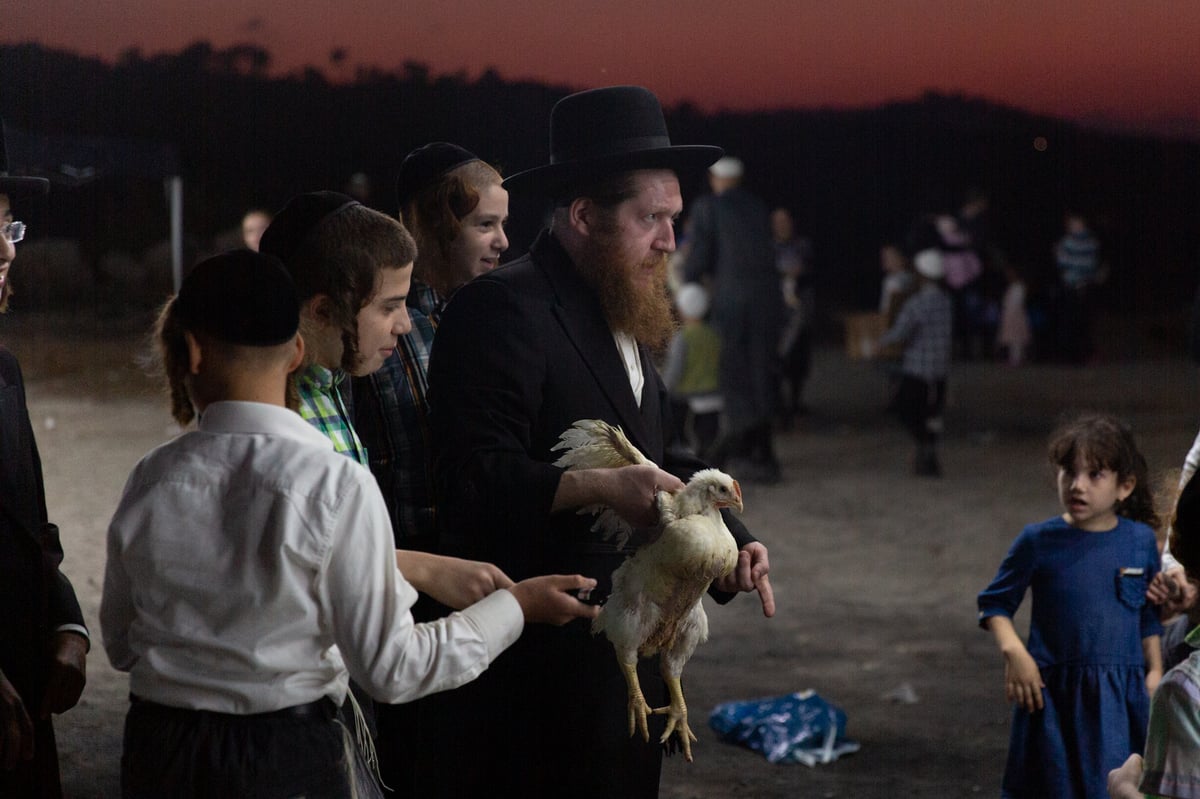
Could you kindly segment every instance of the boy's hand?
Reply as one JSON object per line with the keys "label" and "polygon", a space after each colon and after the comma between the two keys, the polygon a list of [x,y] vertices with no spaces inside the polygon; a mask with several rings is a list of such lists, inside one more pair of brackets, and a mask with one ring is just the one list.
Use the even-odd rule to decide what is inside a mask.
{"label": "boy's hand", "polygon": [[1107,791],[1110,799],[1143,799],[1143,795],[1137,788],[1143,769],[1143,761],[1141,756],[1137,753],[1130,755],[1122,766],[1109,772],[1107,780]]}
{"label": "boy's hand", "polygon": [[1037,665],[1033,658],[1022,647],[1021,651],[1004,651],[1005,667],[1005,687],[1007,700],[1016,703],[1030,713],[1043,709],[1044,703],[1042,692],[1044,684]]}
{"label": "boy's hand", "polygon": [[578,575],[548,575],[526,579],[513,585],[509,590],[517,599],[528,623],[545,623],[561,625],[578,618],[594,619],[600,613],[601,607],[582,603],[573,593],[578,591],[595,589],[596,580]]}
{"label": "boy's hand", "polygon": [[1172,573],[1176,570],[1172,569],[1168,571],[1161,571],[1154,576],[1148,585],[1145,596],[1148,601],[1156,605],[1161,605],[1179,591],[1172,577]]}
{"label": "boy's hand", "polygon": [[440,603],[456,610],[462,610],[499,589],[511,587],[513,581],[498,567],[490,563],[475,561],[408,550],[396,550],[397,566],[406,579],[418,590],[427,594]]}
{"label": "boy's hand", "polygon": [[1198,592],[1196,584],[1188,580],[1183,568],[1177,567],[1158,573],[1151,581],[1146,592],[1147,600],[1161,607],[1161,614],[1165,619],[1195,607]]}

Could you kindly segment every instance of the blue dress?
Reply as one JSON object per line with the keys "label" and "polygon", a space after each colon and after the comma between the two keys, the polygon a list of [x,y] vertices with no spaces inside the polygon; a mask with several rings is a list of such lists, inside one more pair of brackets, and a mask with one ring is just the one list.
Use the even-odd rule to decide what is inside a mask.
{"label": "blue dress", "polygon": [[1107,798],[1106,774],[1144,746],[1149,710],[1142,639],[1162,633],[1156,609],[1144,599],[1148,583],[1160,568],[1154,532],[1147,526],[1118,516],[1118,525],[1109,532],[1090,532],[1071,526],[1058,517],[1025,528],[1015,541],[990,585],[978,595],[979,622],[995,615],[1013,617],[1028,587],[1033,592],[1028,647],[1045,683],[1043,710],[1032,713],[1015,706],[1002,797]]}

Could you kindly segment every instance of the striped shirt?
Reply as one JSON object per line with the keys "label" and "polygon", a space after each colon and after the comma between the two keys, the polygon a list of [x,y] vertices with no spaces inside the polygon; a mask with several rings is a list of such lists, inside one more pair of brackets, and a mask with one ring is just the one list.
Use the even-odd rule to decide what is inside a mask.
{"label": "striped shirt", "polygon": [[298,375],[297,384],[300,401],[299,411],[302,418],[308,422],[332,441],[336,452],[349,456],[365,466],[368,462],[367,453],[350,422],[350,417],[339,388],[346,376],[341,370],[331,370],[318,364],[313,364]]}
{"label": "striped shirt", "polygon": [[1059,242],[1056,251],[1057,266],[1063,283],[1069,288],[1079,289],[1098,281],[1100,273],[1099,250],[1099,243],[1090,231],[1066,234]]}

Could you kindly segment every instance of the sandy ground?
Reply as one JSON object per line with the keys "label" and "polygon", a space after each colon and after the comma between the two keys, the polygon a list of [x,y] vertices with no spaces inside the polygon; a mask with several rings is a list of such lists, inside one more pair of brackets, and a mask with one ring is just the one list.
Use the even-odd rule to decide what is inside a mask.
{"label": "sandy ground", "polygon": [[[1059,413],[1083,407],[1117,411],[1134,423],[1154,472],[1177,470],[1198,427],[1196,369],[1180,358],[1121,352],[1117,359],[1086,369],[1034,366],[1017,369],[988,364],[959,365],[954,374],[944,450],[945,479],[921,479],[909,475],[910,444],[894,422],[881,412],[884,380],[875,365],[847,361],[837,349],[819,351],[808,396],[813,411],[797,428],[777,438],[787,480],[778,486],[745,488],[745,519],[770,548],[779,615],[767,621],[751,597],[710,611],[712,639],[697,652],[685,672],[685,688],[699,740],[692,765],[673,757],[664,766],[663,797],[865,797],[997,795],[1007,740],[1008,712],[1001,689],[1001,663],[989,636],[976,627],[974,601],[1022,525],[1058,512],[1043,442]],[[57,721],[66,788],[73,797],[115,797],[127,679],[111,669],[99,643],[97,613],[103,574],[105,528],[129,469],[145,451],[168,438],[175,430],[154,390],[131,365],[131,338],[97,338],[87,350],[56,343],[44,324],[6,329],[4,339],[26,365],[31,413],[43,455],[51,517],[61,525],[67,556],[64,568],[74,583],[97,641],[89,660],[89,681],[80,705]],[[770,765],[759,754],[719,742],[704,721],[717,702],[784,694],[810,688],[846,710],[849,734],[862,750],[824,766]],[[904,702],[887,697],[898,689],[916,701]]]}

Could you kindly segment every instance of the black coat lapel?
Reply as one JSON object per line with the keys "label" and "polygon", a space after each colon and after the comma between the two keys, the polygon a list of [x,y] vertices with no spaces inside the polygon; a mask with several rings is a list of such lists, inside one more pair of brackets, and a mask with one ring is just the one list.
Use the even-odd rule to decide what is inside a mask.
{"label": "black coat lapel", "polygon": [[24,389],[15,358],[5,351],[0,351],[0,511],[31,536],[35,536],[40,523],[38,505],[42,501],[39,485],[35,483],[34,468],[40,469],[25,408]]}
{"label": "black coat lapel", "polygon": [[661,465],[665,448],[664,436],[666,432],[662,416],[663,385],[648,351],[644,346],[639,345],[639,354],[645,379],[640,408],[640,417],[644,424],[645,446],[641,449],[647,456]]}

